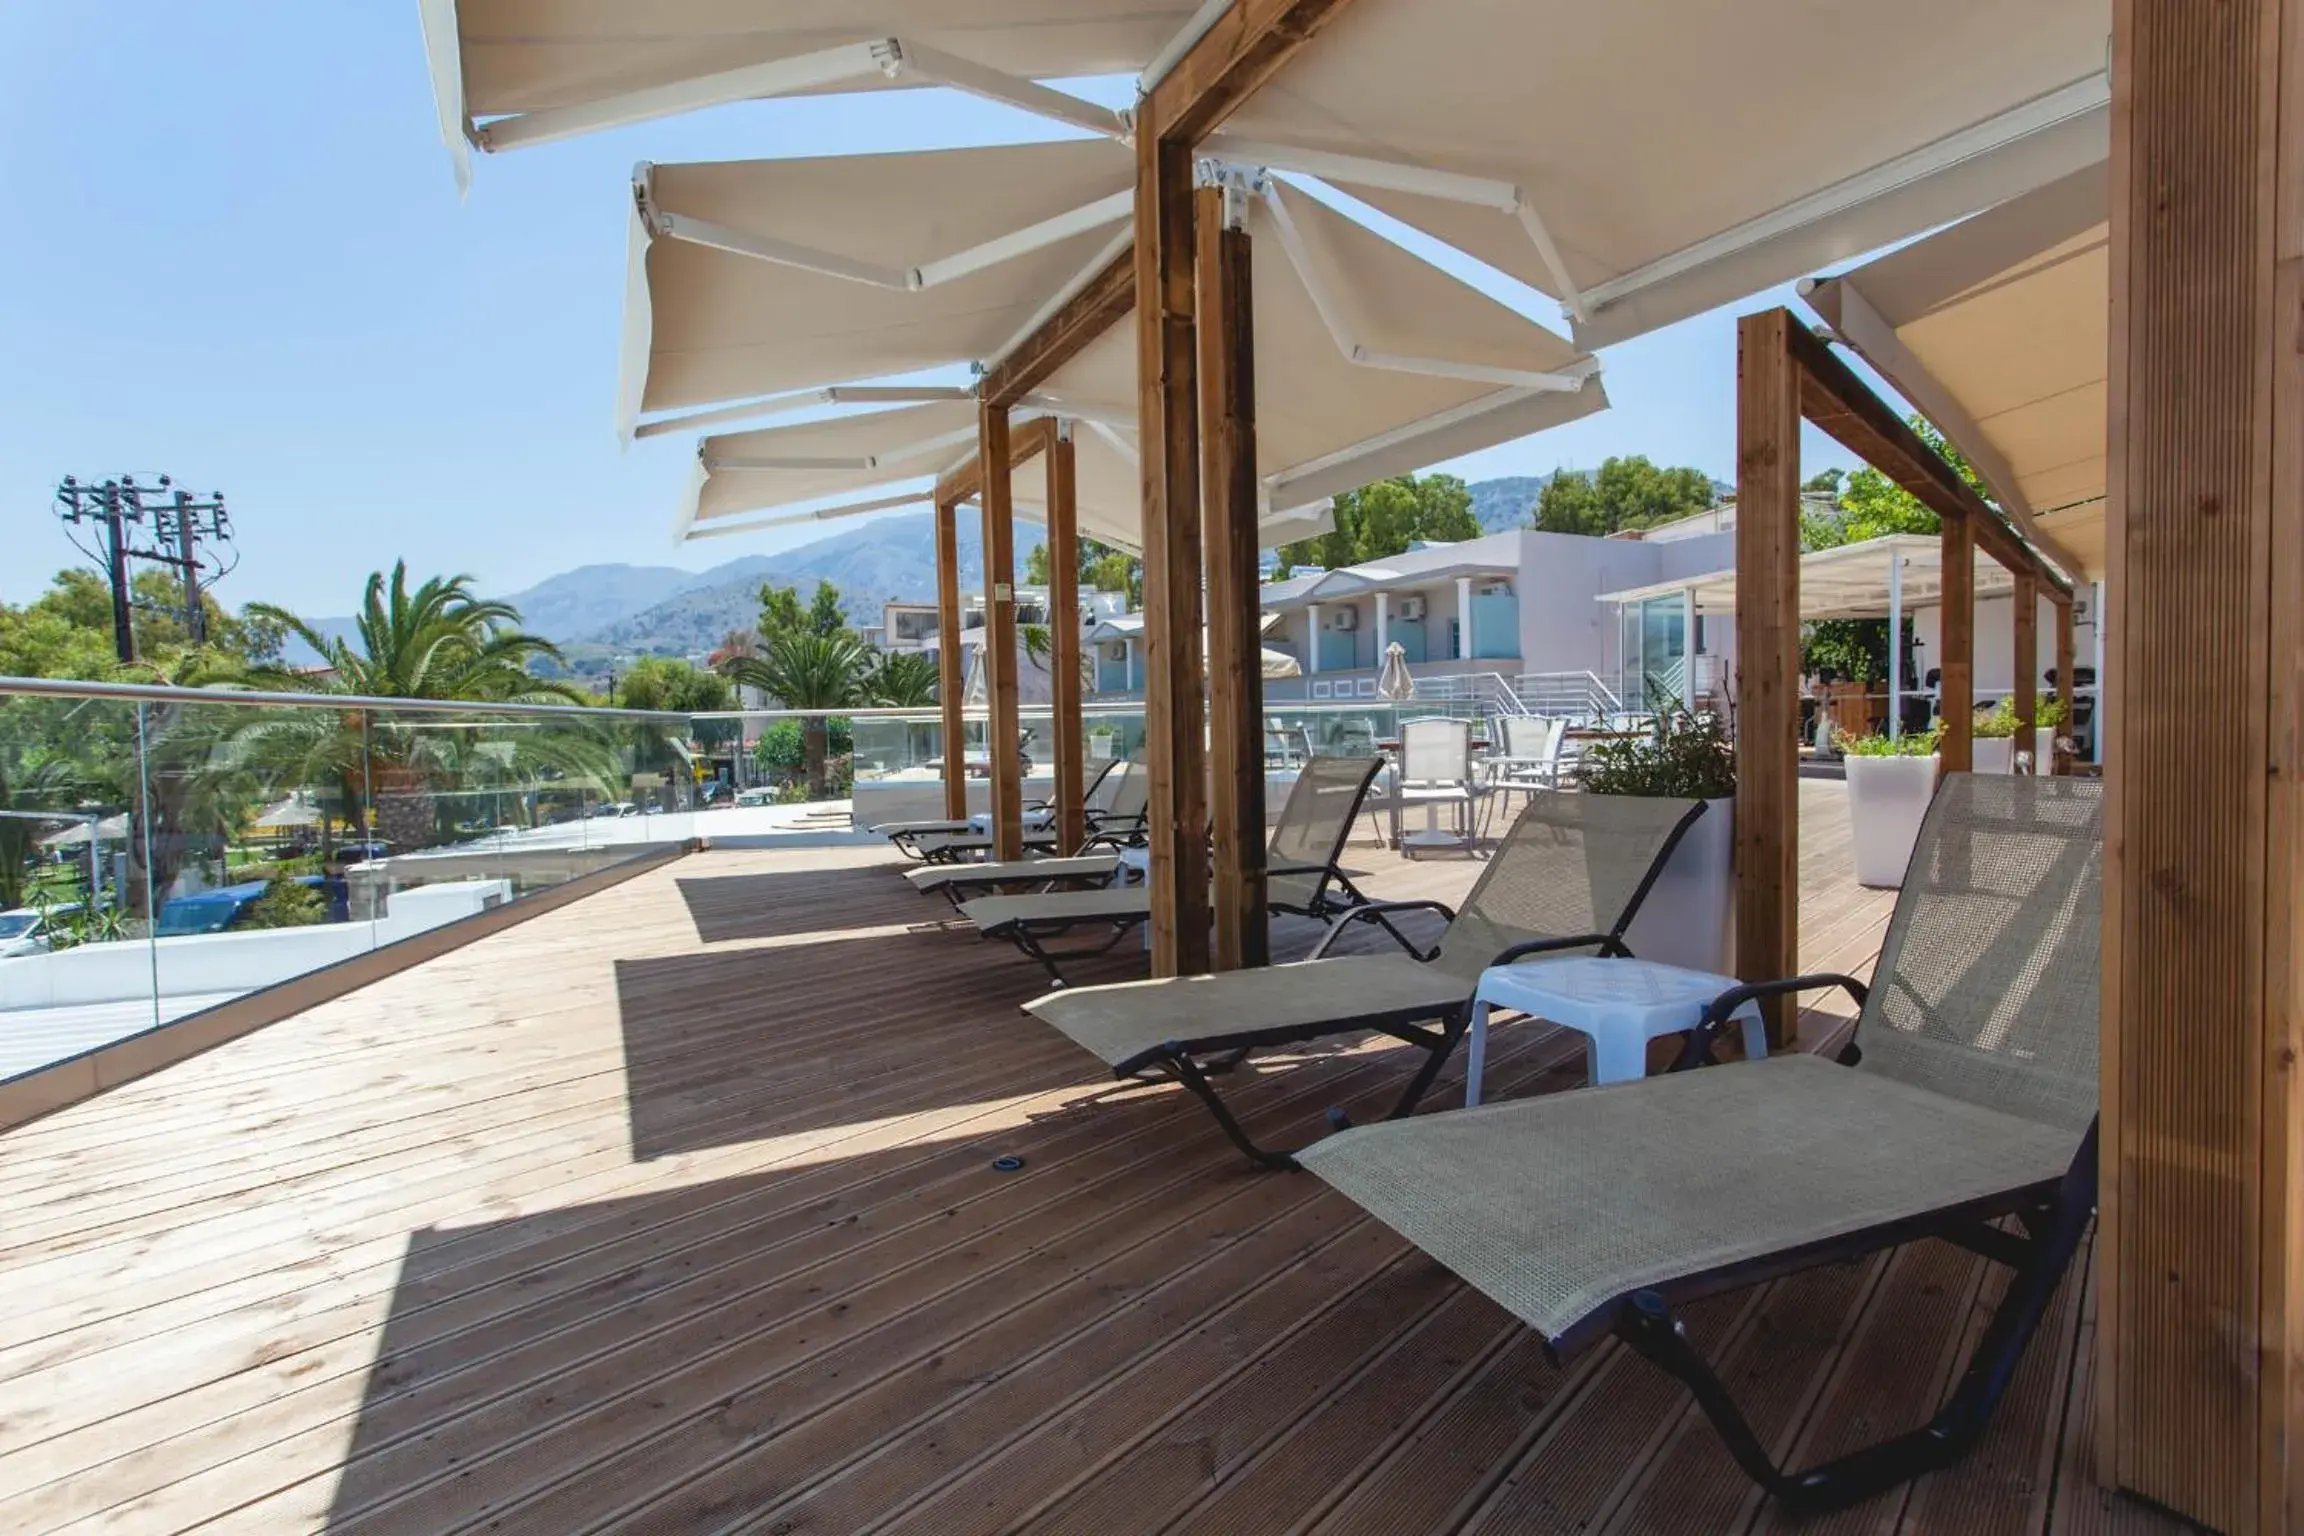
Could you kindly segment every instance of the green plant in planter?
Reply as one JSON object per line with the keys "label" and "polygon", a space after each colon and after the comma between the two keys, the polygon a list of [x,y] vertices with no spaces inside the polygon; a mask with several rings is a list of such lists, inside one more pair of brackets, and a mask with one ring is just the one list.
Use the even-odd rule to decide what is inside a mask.
{"label": "green plant in planter", "polygon": [[2035,724],[2038,729],[2061,730],[2065,725],[2069,714],[2064,700],[2059,697],[2049,697],[2038,704],[2035,715]]}
{"label": "green plant in planter", "polygon": [[1894,738],[1881,734],[1854,736],[1842,734],[1837,738],[1838,749],[1844,757],[1925,757],[1935,753],[1938,745],[1938,731],[1931,729]]}
{"label": "green plant in planter", "polygon": [[1977,739],[2004,739],[2016,737],[2020,729],[2020,723],[2016,714],[2013,699],[2005,697],[1990,710],[1977,712],[1972,723],[1972,738]]}
{"label": "green plant in planter", "polygon": [[1697,717],[1682,711],[1661,716],[1654,731],[1645,737],[1599,744],[1585,750],[1577,773],[1583,789],[1591,793],[1709,800],[1734,796],[1736,787],[1736,756],[1719,719],[1711,716]]}

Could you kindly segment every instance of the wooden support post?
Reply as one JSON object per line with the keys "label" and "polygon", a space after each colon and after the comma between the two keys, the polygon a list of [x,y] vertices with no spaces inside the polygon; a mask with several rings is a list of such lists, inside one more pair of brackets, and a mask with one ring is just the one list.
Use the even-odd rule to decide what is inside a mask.
{"label": "wooden support post", "polygon": [[1152,107],[1146,100],[1138,116],[1135,230],[1142,522],[1149,861],[1153,975],[1197,974],[1208,970],[1210,908],[1202,619],[1193,274],[1193,158],[1189,144],[1166,142],[1142,114]]}
{"label": "wooden support post", "polygon": [[2304,487],[2304,353],[2304,0],[2115,0],[2113,11],[2107,547],[2114,709],[2106,776],[2098,1402],[2105,1479],[2230,1536],[2304,1531],[2304,1102],[2299,1098],[2299,1052],[2304,1049]]}
{"label": "wooden support post", "polygon": [[2054,752],[2052,771],[2055,775],[2068,775],[2072,772],[2073,756],[2062,744],[2072,738],[2076,725],[2076,685],[2073,675],[2076,663],[2075,604],[2068,599],[2055,604],[2055,648],[2056,696],[2061,706],[2062,722],[2057,728],[2055,738],[2058,744]]}
{"label": "wooden support post", "polygon": [[[2029,572],[2018,572],[2013,591],[2012,704],[2019,726],[2011,751],[2034,753],[2037,738],[2033,733],[2038,712],[2038,584]],[[2035,773],[2047,773],[2049,764],[2034,762]]]}
{"label": "wooden support post", "polygon": [[1083,796],[1084,746],[1081,709],[1082,689],[1078,586],[1077,501],[1076,455],[1069,422],[1056,427],[1044,453],[1047,548],[1050,572],[1048,623],[1051,645],[1053,792],[1059,848],[1067,853],[1078,848],[1087,834]]}
{"label": "wooden support post", "polygon": [[1940,536],[1941,562],[1938,655],[1940,714],[1943,729],[1939,742],[1939,759],[1942,772],[1970,772],[1973,768],[1974,543],[1972,519],[1966,515],[1943,517]]}
{"label": "wooden support post", "polygon": [[1204,542],[1207,578],[1215,970],[1266,965],[1270,960],[1269,927],[1265,904],[1265,818],[1258,564],[1253,319],[1249,237],[1240,226],[1240,193],[1209,185],[1196,192],[1196,293]]}
{"label": "wooden support post", "polygon": [[981,494],[985,593],[985,665],[991,821],[994,859],[1013,860],[1023,856],[1020,755],[1021,748],[1017,685],[1018,654],[1014,573],[1010,425],[1005,407],[979,402],[979,462],[983,469]]}
{"label": "wooden support post", "polygon": [[952,503],[938,502],[934,513],[938,591],[938,692],[942,718],[942,741],[944,806],[947,819],[958,820],[968,817],[966,788],[965,729],[963,708],[964,662],[960,647],[961,623],[957,547],[957,507]]}
{"label": "wooden support post", "polygon": [[[1787,333],[1798,324],[1786,310],[1778,309],[1740,318],[1738,331],[1737,592],[1737,792],[1735,837],[1737,970],[1742,979],[1756,981],[1797,975],[1798,802],[1800,502],[1799,489],[1800,399]],[[1792,1043],[1792,1010],[1779,1005],[1767,1020],[1773,1046]]]}

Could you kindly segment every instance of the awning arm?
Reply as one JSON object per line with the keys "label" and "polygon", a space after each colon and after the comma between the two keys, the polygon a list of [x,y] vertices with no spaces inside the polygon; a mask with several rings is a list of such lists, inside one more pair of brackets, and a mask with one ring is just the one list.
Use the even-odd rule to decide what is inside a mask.
{"label": "awning arm", "polygon": [[1129,226],[1119,232],[1071,278],[1057,288],[1050,296],[1012,335],[982,361],[982,372],[991,373],[1017,353],[1019,349],[1039,335],[1043,328],[1111,268],[1133,245],[1132,217]]}
{"label": "awning arm", "polygon": [[1590,304],[1570,275],[1545,222],[1524,190],[1503,180],[1449,172],[1346,153],[1309,150],[1218,133],[1207,144],[1210,151],[1229,159],[1318,178],[1339,184],[1400,192],[1490,209],[1516,218],[1530,239],[1555,284],[1555,292],[1568,314],[1577,319],[1589,319]]}
{"label": "awning arm", "polygon": [[1882,163],[1589,289],[1585,297],[1595,311],[1800,229],[1925,182],[1988,155],[2092,113],[2109,111],[2110,76],[2099,72]]}
{"label": "awning arm", "polygon": [[914,492],[854,502],[723,526],[720,519],[701,525],[691,524],[682,535],[685,540],[719,537],[773,528],[833,520],[912,505],[928,505],[930,500],[925,493]]}
{"label": "awning arm", "polygon": [[1341,354],[1353,364],[1391,371],[1558,392],[1571,392],[1582,387],[1582,374],[1513,369],[1446,359],[1374,351],[1359,343],[1324,277],[1312,260],[1304,238],[1275,189],[1268,181],[1262,189],[1266,209],[1272,218],[1283,249],[1311,297],[1315,307]]}
{"label": "awning arm", "polygon": [[954,254],[921,264],[911,271],[912,286],[920,288],[934,287],[1023,256],[1106,225],[1132,218],[1134,195],[1132,187]]}
{"label": "awning arm", "polygon": [[831,405],[938,403],[973,398],[973,391],[960,386],[842,386],[784,394],[648,422],[636,426],[632,436],[642,438],[679,432],[704,426]]}
{"label": "awning arm", "polygon": [[882,79],[944,85],[1107,136],[1123,137],[1127,127],[1120,115],[1075,96],[898,38],[882,37],[651,87],[593,101],[497,118],[474,129],[475,143],[493,153],[747,100],[777,97]]}
{"label": "awning arm", "polygon": [[676,240],[894,291],[917,291],[917,270],[900,270],[854,260],[794,243],[659,209],[650,221],[656,237]]}
{"label": "awning arm", "polygon": [[754,456],[704,457],[705,467],[711,471],[788,471],[873,470],[892,466],[951,445],[975,440],[976,429],[973,425],[965,429],[939,434],[870,454],[843,456]]}

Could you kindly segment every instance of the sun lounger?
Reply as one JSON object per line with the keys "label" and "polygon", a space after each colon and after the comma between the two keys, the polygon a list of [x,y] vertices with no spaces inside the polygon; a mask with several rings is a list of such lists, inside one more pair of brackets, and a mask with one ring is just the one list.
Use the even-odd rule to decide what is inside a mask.
{"label": "sun lounger", "polygon": [[[1547,795],[1532,802],[1505,835],[1459,912],[1433,901],[1371,902],[1338,916],[1307,961],[1259,969],[1053,992],[1025,1007],[1107,1062],[1119,1078],[1172,1076],[1207,1105],[1225,1132],[1250,1158],[1265,1166],[1292,1167],[1291,1155],[1256,1147],[1215,1092],[1208,1076],[1232,1069],[1251,1051],[1373,1029],[1424,1049],[1426,1057],[1391,1114],[1410,1114],[1463,1034],[1480,973],[1490,965],[1537,953],[1627,953],[1621,937],[1682,835],[1706,810],[1701,802],[1590,795]],[[1401,952],[1327,957],[1330,948],[1354,923],[1379,923],[1401,946]],[[1438,912],[1450,925],[1433,950],[1419,950],[1392,922],[1410,911]]]}
{"label": "sun lounger", "polygon": [[[986,836],[983,824],[974,819],[921,819],[874,824],[868,831],[885,837],[910,857],[920,857],[916,846],[921,839]],[[1083,804],[1091,820],[1101,813],[1128,774],[1120,771],[1132,767],[1126,760],[1114,759],[1107,761],[1083,792]],[[1022,809],[1022,822],[1027,832],[1045,832],[1053,823],[1056,811],[1051,801],[1039,800],[1027,802]]]}
{"label": "sun lounger", "polygon": [[[1611,1334],[1688,1385],[1742,1468],[1773,1495],[1806,1508],[1846,1505],[1957,1459],[1979,1439],[2083,1234],[2095,1200],[2099,957],[2100,784],[2073,779],[1950,775],[1929,810],[1870,988],[1844,977],[1815,976],[1739,988],[1714,1002],[1682,1061],[1698,1067],[1727,1015],[1743,1001],[1838,985],[1860,1000],[1858,1036],[1837,1062],[1797,1053],[1346,1131],[1302,1151],[1300,1162],[1534,1328],[1557,1358]],[[1784,1472],[1685,1333],[1675,1309],[1693,1299],[1926,1236],[1957,1242],[2014,1271],[1959,1383],[1928,1425],[1802,1472]]]}
{"label": "sun lounger", "polygon": [[[1375,759],[1315,757],[1303,767],[1272,829],[1267,850],[1267,908],[1323,920],[1367,901],[1338,867],[1343,848],[1371,781],[1382,765]],[[1057,986],[1067,985],[1058,962],[1106,952],[1150,918],[1150,891],[1144,884],[1107,890],[982,897],[962,904],[961,909],[984,937],[1008,939],[1046,969]],[[1049,944],[1083,928],[1102,932],[1101,942],[1055,950]]]}
{"label": "sun lounger", "polygon": [[944,895],[957,909],[969,896],[1030,885],[1045,887],[1109,884],[1120,868],[1119,848],[1140,840],[1149,793],[1149,777],[1138,766],[1115,778],[1117,785],[1101,815],[1095,818],[1080,846],[1067,855],[972,863],[938,862],[904,872],[917,890]]}

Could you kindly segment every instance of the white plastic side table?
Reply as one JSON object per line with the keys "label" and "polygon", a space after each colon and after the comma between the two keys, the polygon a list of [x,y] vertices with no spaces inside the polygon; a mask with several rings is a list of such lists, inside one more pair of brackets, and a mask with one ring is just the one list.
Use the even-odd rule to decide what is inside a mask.
{"label": "white plastic side table", "polygon": [[[1590,1081],[1607,1085],[1645,1077],[1648,1041],[1694,1028],[1711,1000],[1742,984],[1736,979],[1638,959],[1574,957],[1492,967],[1483,973],[1471,1010],[1466,1081],[1466,1106],[1480,1103],[1489,1012],[1499,1006],[1580,1031],[1589,1038]],[[1766,1033],[1757,1003],[1747,1003],[1732,1016],[1741,1022],[1748,1056],[1756,1060],[1766,1055]]]}

